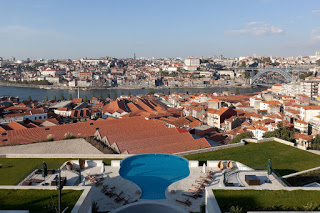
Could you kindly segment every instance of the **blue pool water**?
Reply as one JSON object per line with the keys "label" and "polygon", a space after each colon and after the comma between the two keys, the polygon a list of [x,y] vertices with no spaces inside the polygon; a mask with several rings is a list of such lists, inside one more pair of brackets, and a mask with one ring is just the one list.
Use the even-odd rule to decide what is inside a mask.
{"label": "blue pool water", "polygon": [[142,154],[126,158],[121,162],[120,175],[125,178],[137,184],[141,188],[142,192],[141,199],[165,199],[165,192],[167,187],[171,184],[177,181],[187,177],[190,173],[187,160],[181,157],[173,155],[167,154]]}

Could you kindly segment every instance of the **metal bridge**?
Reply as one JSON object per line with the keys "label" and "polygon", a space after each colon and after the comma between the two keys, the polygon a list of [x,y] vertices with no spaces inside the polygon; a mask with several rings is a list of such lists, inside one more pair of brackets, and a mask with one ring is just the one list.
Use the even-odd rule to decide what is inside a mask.
{"label": "metal bridge", "polygon": [[[291,68],[255,68],[251,67],[253,68],[244,68],[241,70],[245,70],[252,71],[251,76],[251,84],[254,85],[267,86],[271,86],[275,83],[269,83],[265,81],[262,82],[261,79],[266,73],[273,72],[280,74],[284,79],[287,83],[290,82],[294,81],[294,79],[292,75],[289,73],[293,71],[293,69]],[[255,76],[253,71],[258,71],[258,72]]]}

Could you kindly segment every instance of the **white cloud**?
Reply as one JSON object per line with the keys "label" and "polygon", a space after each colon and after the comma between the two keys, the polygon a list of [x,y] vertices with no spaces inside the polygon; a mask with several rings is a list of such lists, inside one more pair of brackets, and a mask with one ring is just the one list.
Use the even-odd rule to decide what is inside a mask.
{"label": "white cloud", "polygon": [[250,22],[246,23],[244,28],[236,30],[231,30],[224,32],[230,35],[241,35],[246,34],[258,36],[267,35],[277,35],[284,34],[285,32],[282,28],[271,25],[267,23],[259,22]]}
{"label": "white cloud", "polygon": [[312,13],[320,14],[320,10],[312,10]]}
{"label": "white cloud", "polygon": [[317,29],[313,29],[311,32],[311,40],[314,41],[320,41],[320,28],[315,28]]}

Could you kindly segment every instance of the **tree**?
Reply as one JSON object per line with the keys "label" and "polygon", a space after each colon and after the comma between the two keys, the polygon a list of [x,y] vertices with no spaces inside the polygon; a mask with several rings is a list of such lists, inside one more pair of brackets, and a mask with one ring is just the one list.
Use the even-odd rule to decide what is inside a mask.
{"label": "tree", "polygon": [[295,140],[294,131],[290,129],[286,126],[285,126],[281,123],[279,123],[277,127],[279,127],[278,128],[271,132],[266,132],[263,136],[264,138],[275,137],[288,141],[295,143]]}
{"label": "tree", "polygon": [[72,98],[72,94],[69,94],[69,100],[70,100],[74,99]]}
{"label": "tree", "polygon": [[121,90],[121,96],[125,95],[124,94],[123,90],[122,92]]}
{"label": "tree", "polygon": [[61,101],[65,100],[64,94],[62,92],[60,99]]}
{"label": "tree", "polygon": [[85,102],[89,101],[88,100],[87,96],[85,96],[84,101]]}
{"label": "tree", "polygon": [[113,96],[113,100],[116,100],[118,95],[117,96],[117,92],[114,91]]}
{"label": "tree", "polygon": [[131,91],[129,89],[128,94],[128,96],[131,96]]}
{"label": "tree", "polygon": [[241,142],[242,139],[247,138],[252,138],[252,132],[248,132],[250,131],[243,133],[242,133],[235,136],[230,142],[231,143],[237,143]]}
{"label": "tree", "polygon": [[53,98],[53,101],[56,101],[57,99],[55,95]]}
{"label": "tree", "polygon": [[151,95],[154,95],[156,93],[155,89],[150,89],[148,93]]}
{"label": "tree", "polygon": [[45,97],[45,102],[48,102],[48,96]]}
{"label": "tree", "polygon": [[95,97],[95,94],[93,89],[92,94],[92,98]]}
{"label": "tree", "polygon": [[242,62],[240,66],[241,67],[246,67],[246,63],[244,62]]}
{"label": "tree", "polygon": [[31,96],[28,96],[28,101],[32,101],[32,100]]}
{"label": "tree", "polygon": [[311,140],[311,144],[309,146],[310,149],[315,150],[320,150],[320,135],[316,135],[316,136],[315,138]]}
{"label": "tree", "polygon": [[236,90],[235,94],[240,94],[240,89],[238,88],[236,88]]}
{"label": "tree", "polygon": [[110,95],[110,93],[111,92],[107,91],[106,97],[108,98],[112,97]]}
{"label": "tree", "polygon": [[167,93],[167,95],[170,95],[171,94],[170,89],[169,89]]}
{"label": "tree", "polygon": [[103,99],[102,91],[100,91],[99,96],[99,97],[102,101],[104,98]]}

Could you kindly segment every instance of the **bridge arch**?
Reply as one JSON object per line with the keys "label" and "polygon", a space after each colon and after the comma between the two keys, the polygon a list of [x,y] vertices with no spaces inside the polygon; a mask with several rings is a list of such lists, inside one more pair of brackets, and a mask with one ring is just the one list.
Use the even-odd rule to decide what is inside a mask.
{"label": "bridge arch", "polygon": [[252,84],[258,84],[258,82],[257,82],[261,77],[263,75],[266,73],[271,72],[275,72],[283,76],[288,82],[292,82],[294,80],[292,75],[288,72],[286,70],[288,69],[266,69],[259,71],[252,79],[251,85]]}

